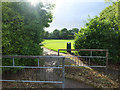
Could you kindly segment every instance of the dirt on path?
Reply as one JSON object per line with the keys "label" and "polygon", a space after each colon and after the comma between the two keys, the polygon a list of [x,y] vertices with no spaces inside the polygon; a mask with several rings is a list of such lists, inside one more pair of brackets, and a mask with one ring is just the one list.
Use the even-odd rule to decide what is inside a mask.
{"label": "dirt on path", "polygon": [[[80,82],[73,80],[65,78],[65,88],[92,88],[92,87]],[[58,53],[49,49],[48,49],[44,47],[42,47],[43,49],[43,55],[46,56],[54,56],[58,55]],[[61,88],[61,85],[60,84],[56,84],[57,87]],[[63,53],[60,53],[60,55],[63,55]],[[51,60],[51,62],[52,62],[52,61]],[[57,76],[56,75],[56,77],[57,77]]]}

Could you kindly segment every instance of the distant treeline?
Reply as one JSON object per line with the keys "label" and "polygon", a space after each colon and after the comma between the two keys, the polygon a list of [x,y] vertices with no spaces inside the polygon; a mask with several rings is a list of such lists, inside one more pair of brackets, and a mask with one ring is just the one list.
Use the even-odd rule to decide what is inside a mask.
{"label": "distant treeline", "polygon": [[47,31],[45,31],[44,35],[44,39],[74,39],[74,35],[79,32],[79,29],[77,28],[72,28],[71,30],[67,30],[67,28],[64,28],[60,30],[56,29],[52,32],[50,33]]}

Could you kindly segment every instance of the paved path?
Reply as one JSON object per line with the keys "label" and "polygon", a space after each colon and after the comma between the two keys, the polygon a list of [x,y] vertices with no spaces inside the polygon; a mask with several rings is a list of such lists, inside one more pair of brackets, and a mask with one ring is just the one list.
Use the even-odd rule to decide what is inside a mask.
{"label": "paved path", "polygon": [[[74,80],[69,79],[65,79],[65,88],[93,88],[87,85]],[[42,46],[43,50],[43,55],[48,56],[55,56],[59,54],[56,52],[43,47]],[[53,62],[53,60],[51,60],[50,59],[49,64],[50,62],[54,63],[55,63],[55,61]],[[61,85],[59,84],[55,84],[59,87],[61,87]],[[54,78],[58,78],[58,76],[54,75]],[[48,70],[47,74],[50,75],[50,73],[48,73],[49,71],[48,69],[47,72]],[[61,52],[60,55],[62,54]],[[52,77],[51,78],[52,80]]]}

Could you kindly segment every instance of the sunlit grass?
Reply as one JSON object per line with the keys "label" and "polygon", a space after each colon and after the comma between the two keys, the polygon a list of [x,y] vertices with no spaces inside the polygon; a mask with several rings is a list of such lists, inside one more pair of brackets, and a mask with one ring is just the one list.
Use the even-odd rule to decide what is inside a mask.
{"label": "sunlit grass", "polygon": [[[41,43],[45,43],[44,46],[45,47],[52,50],[57,51],[59,50],[57,49],[67,49],[67,42],[71,42],[71,49],[74,49],[74,40],[55,40],[51,39],[53,40],[45,40]],[[66,51],[62,51],[60,52],[64,52]]]}

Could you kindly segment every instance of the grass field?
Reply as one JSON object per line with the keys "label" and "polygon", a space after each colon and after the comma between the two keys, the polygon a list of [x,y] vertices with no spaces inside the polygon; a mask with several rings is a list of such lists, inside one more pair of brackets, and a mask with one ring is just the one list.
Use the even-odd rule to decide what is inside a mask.
{"label": "grass field", "polygon": [[75,49],[74,48],[73,44],[74,46],[74,40],[56,40],[50,39],[52,40],[45,40],[41,43],[45,43],[44,46],[45,47],[52,50],[57,51],[59,50],[57,49],[67,49],[67,42],[71,42],[71,49]]}

